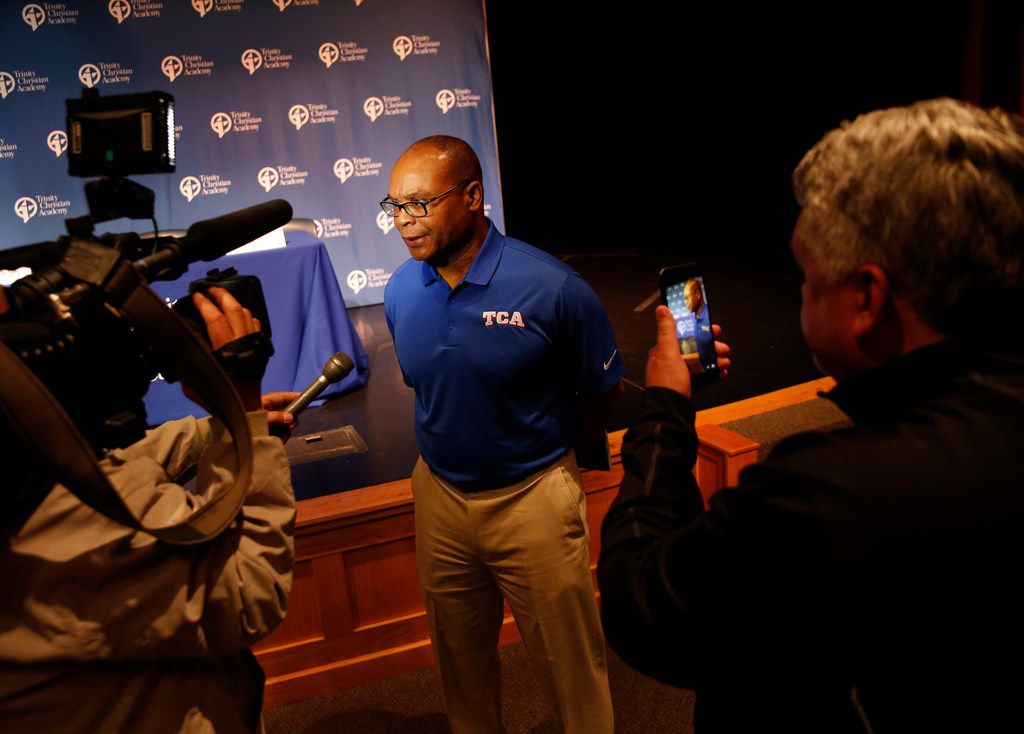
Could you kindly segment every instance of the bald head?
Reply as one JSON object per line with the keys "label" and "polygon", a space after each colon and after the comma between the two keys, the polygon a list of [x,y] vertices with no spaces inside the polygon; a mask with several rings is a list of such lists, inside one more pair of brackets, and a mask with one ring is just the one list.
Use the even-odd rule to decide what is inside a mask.
{"label": "bald head", "polygon": [[478,157],[472,147],[465,141],[456,137],[444,135],[437,135],[424,138],[414,143],[403,153],[402,157],[412,153],[427,155],[435,159],[452,181],[473,180],[482,182],[482,171]]}

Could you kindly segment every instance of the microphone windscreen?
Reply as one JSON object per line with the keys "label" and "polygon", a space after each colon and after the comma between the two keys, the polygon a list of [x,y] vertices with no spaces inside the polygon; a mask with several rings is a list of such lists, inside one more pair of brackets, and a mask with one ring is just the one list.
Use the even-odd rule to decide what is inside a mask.
{"label": "microphone windscreen", "polygon": [[286,224],[291,220],[293,213],[291,205],[283,199],[277,199],[249,207],[211,219],[194,223],[188,230],[186,236],[180,240],[183,254],[187,262],[198,260],[213,260],[234,249],[250,242]]}
{"label": "microphone windscreen", "polygon": [[322,373],[330,384],[338,382],[350,373],[354,366],[352,359],[345,352],[338,352],[329,359],[325,364]]}

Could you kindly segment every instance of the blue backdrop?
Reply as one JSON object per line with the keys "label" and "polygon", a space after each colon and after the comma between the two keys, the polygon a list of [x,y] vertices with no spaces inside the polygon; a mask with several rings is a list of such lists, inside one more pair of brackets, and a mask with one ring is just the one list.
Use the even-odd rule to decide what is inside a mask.
{"label": "blue backdrop", "polygon": [[[135,177],[157,193],[157,219],[162,229],[183,229],[193,222],[274,198],[288,199],[298,217],[315,219],[348,306],[381,303],[384,283],[408,252],[376,202],[386,195],[389,165],[412,141],[430,134],[452,134],[468,140],[481,156],[490,217],[503,228],[483,5],[479,0],[110,0],[24,3],[1,0],[0,5],[0,250],[64,235],[64,217],[87,213],[82,180],[67,176],[64,99],[80,96],[83,83],[107,95],[160,89],[175,95],[177,173]],[[151,224],[121,221],[99,226],[98,231],[150,230]]]}

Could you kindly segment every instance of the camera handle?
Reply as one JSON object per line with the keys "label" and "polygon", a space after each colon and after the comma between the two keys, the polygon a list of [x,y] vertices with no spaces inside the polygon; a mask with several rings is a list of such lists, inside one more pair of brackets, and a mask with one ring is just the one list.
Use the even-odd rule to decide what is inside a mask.
{"label": "camera handle", "polygon": [[[244,407],[232,382],[197,334],[152,291],[132,265],[122,259],[104,288],[107,301],[122,311],[150,343],[165,347],[180,375],[193,385],[231,434],[237,458],[238,470],[232,487],[198,507],[184,520],[168,525],[156,527],[146,525],[132,513],[97,462],[89,444],[65,411],[41,382],[13,352],[0,341],[0,372],[5,376],[0,392],[0,408],[17,435],[49,468],[55,480],[63,484],[84,503],[115,522],[150,534],[164,541],[181,545],[202,543],[217,536],[235,519],[251,484],[253,469],[252,438]],[[52,440],[55,435],[63,438],[59,446]]]}

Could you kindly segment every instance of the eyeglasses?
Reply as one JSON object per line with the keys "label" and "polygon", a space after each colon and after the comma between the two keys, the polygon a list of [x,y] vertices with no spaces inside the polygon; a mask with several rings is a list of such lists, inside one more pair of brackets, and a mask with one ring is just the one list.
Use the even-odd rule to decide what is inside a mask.
{"label": "eyeglasses", "polygon": [[399,202],[389,197],[384,199],[379,203],[384,212],[389,216],[394,217],[396,209],[401,209],[408,215],[414,218],[425,217],[429,214],[427,205],[436,201],[462,186],[472,181],[472,177],[462,181],[444,192],[426,200],[416,199],[405,202]]}

